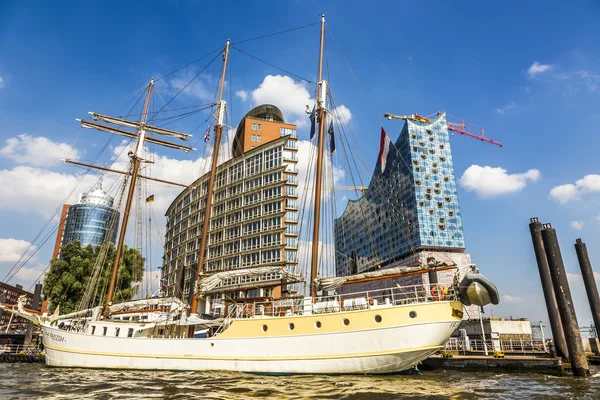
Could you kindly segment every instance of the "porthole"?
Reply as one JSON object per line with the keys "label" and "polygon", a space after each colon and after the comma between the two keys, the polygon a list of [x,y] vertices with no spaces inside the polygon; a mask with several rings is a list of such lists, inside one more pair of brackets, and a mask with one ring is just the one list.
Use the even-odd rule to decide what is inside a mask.
{"label": "porthole", "polygon": [[268,330],[268,326],[266,325],[262,325],[262,331],[265,332]]}
{"label": "porthole", "polygon": [[411,311],[409,314],[410,318],[416,318],[417,314],[415,311]]}
{"label": "porthole", "polygon": [[375,319],[375,322],[380,323],[382,322],[382,317],[380,315],[376,315],[374,319]]}
{"label": "porthole", "polygon": [[213,347],[214,347],[214,343],[211,343],[210,346]]}
{"label": "porthole", "polygon": [[293,323],[289,323],[288,327],[290,331],[294,330],[295,326]]}
{"label": "porthole", "polygon": [[317,328],[321,328],[322,325],[320,321],[316,321],[315,323],[315,327]]}
{"label": "porthole", "polygon": [[350,323],[349,319],[345,318],[343,321],[343,324],[346,326],[348,326]]}

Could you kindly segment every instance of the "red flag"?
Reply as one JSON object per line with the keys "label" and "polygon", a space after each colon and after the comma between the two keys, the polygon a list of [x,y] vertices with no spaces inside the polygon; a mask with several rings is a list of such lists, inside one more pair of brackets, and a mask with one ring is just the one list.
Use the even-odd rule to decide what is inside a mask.
{"label": "red flag", "polygon": [[378,160],[381,166],[381,170],[382,174],[385,171],[391,140],[382,126],[381,132],[380,147],[379,158]]}

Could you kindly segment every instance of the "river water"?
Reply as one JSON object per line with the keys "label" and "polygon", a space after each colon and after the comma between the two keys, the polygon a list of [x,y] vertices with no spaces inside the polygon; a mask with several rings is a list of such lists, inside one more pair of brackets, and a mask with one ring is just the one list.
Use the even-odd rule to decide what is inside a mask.
{"label": "river water", "polygon": [[545,399],[565,398],[570,399],[600,399],[600,368],[593,366],[591,378],[556,377],[537,374],[470,373],[446,371],[425,372],[421,375],[355,376],[293,376],[277,377],[225,372],[165,372],[97,370],[50,368],[40,364],[0,364],[0,399],[229,399],[261,398],[266,399],[303,399],[307,398],[330,399]]}

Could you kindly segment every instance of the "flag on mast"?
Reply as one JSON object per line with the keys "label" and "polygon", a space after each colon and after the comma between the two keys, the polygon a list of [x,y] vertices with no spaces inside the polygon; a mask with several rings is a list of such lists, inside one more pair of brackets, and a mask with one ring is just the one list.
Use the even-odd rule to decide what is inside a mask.
{"label": "flag on mast", "polygon": [[205,133],[204,137],[204,141],[207,142],[210,140],[210,128],[208,128]]}
{"label": "flag on mast", "polygon": [[315,134],[316,128],[315,130],[316,112],[316,106],[314,106],[309,118],[311,122],[310,133],[310,140],[312,140]]}
{"label": "flag on mast", "polygon": [[146,202],[154,202],[154,197],[155,197],[153,193],[151,196],[150,194],[150,196],[146,198]]}
{"label": "flag on mast", "polygon": [[334,154],[336,150],[335,145],[334,132],[333,121],[332,121],[328,130],[329,136],[330,134],[330,154]]}
{"label": "flag on mast", "polygon": [[380,149],[379,156],[378,160],[381,166],[381,172],[383,173],[385,170],[387,162],[387,158],[389,153],[390,148],[391,140],[385,131],[383,126],[381,130]]}

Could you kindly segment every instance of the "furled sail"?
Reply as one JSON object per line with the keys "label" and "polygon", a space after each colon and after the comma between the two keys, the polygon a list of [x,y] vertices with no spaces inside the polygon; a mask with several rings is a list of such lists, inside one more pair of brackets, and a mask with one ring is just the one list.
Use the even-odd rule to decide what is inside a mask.
{"label": "furled sail", "polygon": [[347,283],[352,283],[366,279],[384,279],[392,276],[413,274],[418,273],[427,273],[430,269],[441,270],[454,267],[446,265],[440,267],[429,265],[418,265],[414,266],[400,266],[352,275],[350,275],[339,277],[334,277],[315,279],[317,290],[323,290],[327,291],[336,289]]}
{"label": "furled sail", "polygon": [[110,312],[112,313],[126,310],[131,308],[158,305],[164,305],[170,307],[170,312],[176,313],[185,309],[185,305],[180,299],[171,297],[172,298],[161,298],[143,299],[137,300],[121,303],[115,304],[110,306]]}
{"label": "furled sail", "polygon": [[202,295],[211,291],[219,286],[225,279],[239,277],[250,277],[248,278],[259,277],[268,274],[272,274],[276,273],[281,275],[281,279],[286,279],[290,281],[299,282],[303,280],[302,276],[287,270],[285,266],[269,266],[265,267],[249,268],[220,272],[215,274],[203,277],[199,283],[198,294]]}

